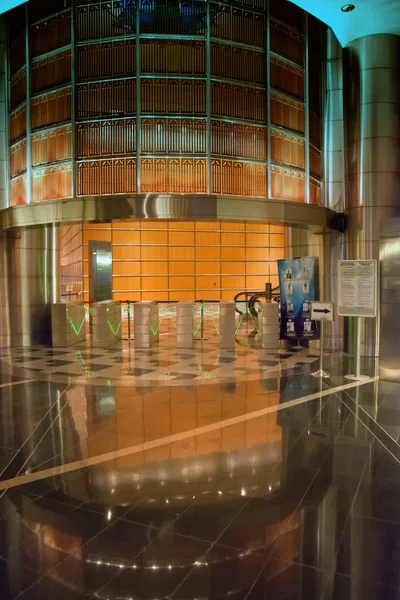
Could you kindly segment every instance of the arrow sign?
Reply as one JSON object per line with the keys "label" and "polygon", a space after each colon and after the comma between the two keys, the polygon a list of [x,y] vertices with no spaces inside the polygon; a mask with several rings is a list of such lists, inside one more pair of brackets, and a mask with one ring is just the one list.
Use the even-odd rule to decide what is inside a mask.
{"label": "arrow sign", "polygon": [[324,321],[333,321],[333,317],[334,311],[333,303],[329,302],[311,302],[311,320]]}

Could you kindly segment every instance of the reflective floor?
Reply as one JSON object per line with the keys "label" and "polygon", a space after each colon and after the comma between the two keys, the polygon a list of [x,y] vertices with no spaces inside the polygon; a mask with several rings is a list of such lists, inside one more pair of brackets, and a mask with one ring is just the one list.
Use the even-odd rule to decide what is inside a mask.
{"label": "reflective floor", "polygon": [[[321,381],[309,375],[319,364],[306,350],[278,355],[270,370],[261,369],[256,373],[236,372],[198,384],[193,378],[167,382],[105,381],[70,375],[68,381],[30,376],[8,361],[2,362],[0,381],[0,599],[112,600],[207,599],[347,600],[400,599],[400,455],[397,407],[400,387],[373,378],[366,382],[349,382],[342,377],[349,367],[343,357],[331,357],[326,366],[332,377]],[[233,351],[233,358],[255,356],[264,361],[258,349]],[[196,361],[202,350],[195,350]]]}

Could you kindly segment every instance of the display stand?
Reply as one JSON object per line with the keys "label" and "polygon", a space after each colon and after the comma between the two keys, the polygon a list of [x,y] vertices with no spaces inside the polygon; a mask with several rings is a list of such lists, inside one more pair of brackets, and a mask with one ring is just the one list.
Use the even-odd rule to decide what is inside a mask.
{"label": "display stand", "polygon": [[318,371],[311,373],[312,376],[316,378],[320,378],[321,379],[330,377],[330,374],[323,370],[323,364],[324,342],[324,322],[322,319],[320,322],[320,354],[319,365],[320,367]]}
{"label": "display stand", "polygon": [[366,375],[361,374],[361,328],[362,322],[361,317],[356,317],[356,346],[354,355],[355,367],[355,373],[346,375],[345,376],[346,379],[358,381],[364,381],[370,379],[370,377]]}

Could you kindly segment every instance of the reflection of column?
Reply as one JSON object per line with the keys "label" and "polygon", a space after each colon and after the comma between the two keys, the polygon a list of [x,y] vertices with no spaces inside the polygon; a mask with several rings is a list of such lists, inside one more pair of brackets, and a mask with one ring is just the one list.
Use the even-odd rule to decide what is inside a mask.
{"label": "reflection of column", "polygon": [[7,276],[6,284],[8,292],[6,300],[8,304],[3,307],[9,314],[8,320],[3,329],[6,334],[1,341],[5,344],[17,346],[30,346],[36,344],[45,344],[51,342],[51,324],[50,303],[59,301],[59,268],[60,264],[58,234],[58,228],[53,225],[34,228],[19,229],[17,233],[9,232],[4,242],[6,261],[5,265]]}
{"label": "reflection of column", "polygon": [[[345,87],[347,151],[347,192],[349,221],[348,244],[348,258],[379,259],[379,242],[383,221],[391,218],[397,214],[396,207],[399,202],[400,151],[399,98],[400,93],[398,82],[400,75],[400,37],[394,35],[378,34],[358,39],[352,42],[347,49],[347,79]],[[377,356],[379,351],[379,319],[366,319],[362,335],[362,354],[368,356]]]}

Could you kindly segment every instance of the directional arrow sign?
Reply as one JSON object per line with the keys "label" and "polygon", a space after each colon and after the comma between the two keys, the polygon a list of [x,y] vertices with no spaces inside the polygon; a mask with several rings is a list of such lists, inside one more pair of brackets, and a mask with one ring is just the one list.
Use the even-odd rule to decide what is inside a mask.
{"label": "directional arrow sign", "polygon": [[334,307],[333,303],[329,302],[311,302],[311,320],[326,321],[333,321],[334,313]]}

